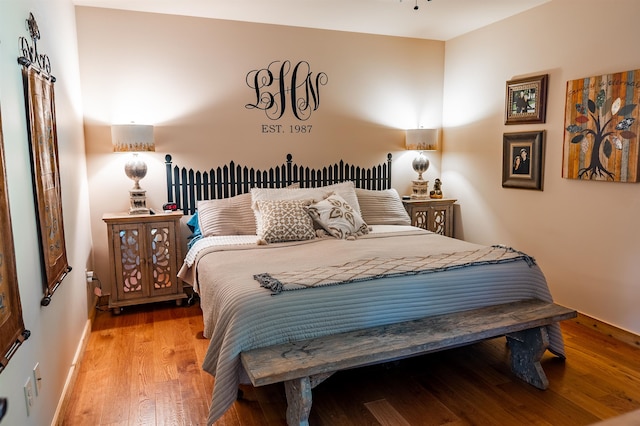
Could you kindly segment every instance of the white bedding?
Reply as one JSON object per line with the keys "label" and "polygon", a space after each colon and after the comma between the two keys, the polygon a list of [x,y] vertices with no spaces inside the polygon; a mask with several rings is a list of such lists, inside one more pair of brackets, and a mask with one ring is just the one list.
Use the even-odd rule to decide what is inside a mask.
{"label": "white bedding", "polygon": [[[248,384],[238,354],[248,349],[379,325],[415,319],[427,316],[531,298],[552,301],[544,275],[537,266],[523,261],[460,268],[424,275],[411,275],[357,282],[341,285],[284,292],[273,297],[270,291],[259,286],[252,275],[314,265],[329,265],[374,256],[406,256],[419,254],[426,255],[479,248],[483,246],[441,236],[418,228],[386,225],[373,227],[373,232],[354,241],[325,238],[302,242],[255,245],[256,236],[234,237],[231,245],[220,245],[215,241],[203,239],[193,246],[179,275],[194,286],[201,298],[205,336],[212,339],[202,368],[216,377],[208,423],[213,423],[234,403],[240,381]],[[549,327],[551,352],[561,356],[565,354],[559,326]]]}

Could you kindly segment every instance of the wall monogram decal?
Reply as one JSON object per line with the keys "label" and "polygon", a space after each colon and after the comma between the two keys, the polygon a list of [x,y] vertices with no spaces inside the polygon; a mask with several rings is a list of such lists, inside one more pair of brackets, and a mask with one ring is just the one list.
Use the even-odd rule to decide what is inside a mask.
{"label": "wall monogram decal", "polygon": [[[246,76],[246,84],[253,90],[255,97],[254,102],[246,104],[244,108],[262,110],[270,120],[279,120],[289,108],[297,120],[304,121],[308,120],[313,112],[320,107],[320,87],[328,84],[328,77],[326,73],[320,72],[314,75],[310,65],[307,61],[301,61],[294,65],[288,60],[283,61],[273,61],[267,67],[250,71]],[[262,133],[284,133],[284,125],[262,125]],[[291,133],[305,133],[311,130],[311,126],[299,126],[289,126]]]}

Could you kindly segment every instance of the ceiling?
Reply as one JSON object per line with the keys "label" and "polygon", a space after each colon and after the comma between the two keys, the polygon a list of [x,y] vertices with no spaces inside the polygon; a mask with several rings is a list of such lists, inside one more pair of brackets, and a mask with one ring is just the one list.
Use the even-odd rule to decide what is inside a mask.
{"label": "ceiling", "polygon": [[76,5],[221,19],[363,33],[428,39],[445,41],[540,5],[552,0],[71,0]]}

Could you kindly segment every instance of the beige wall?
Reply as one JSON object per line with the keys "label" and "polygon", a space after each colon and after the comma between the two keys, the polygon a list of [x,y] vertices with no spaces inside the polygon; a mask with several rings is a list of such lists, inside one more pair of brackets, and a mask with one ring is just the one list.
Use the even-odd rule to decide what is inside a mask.
{"label": "beige wall", "polygon": [[[405,193],[413,173],[410,164],[414,154],[403,150],[405,128],[441,126],[444,52],[444,42],[377,36],[267,25],[80,7],[76,9],[85,122],[86,143],[96,270],[103,281],[109,280],[106,228],[101,219],[104,212],[128,210],[128,191],[132,184],[123,171],[124,154],[113,154],[110,138],[110,124],[132,121],[155,125],[156,152],[147,156],[149,172],[140,185],[147,190],[148,205],[159,207],[166,201],[164,155],[170,152],[177,164],[203,168],[227,164],[231,160],[258,167],[282,164],[289,152],[298,164],[313,166],[329,165],[340,159],[360,165],[373,165],[384,161],[390,151],[394,156],[394,186]],[[245,104],[255,102],[255,94],[244,81],[249,72],[283,60],[308,62],[314,75],[323,71],[328,77],[328,83],[320,88],[320,106],[306,122],[294,119],[289,104],[281,120],[271,121],[263,111],[246,109]],[[288,131],[290,125],[311,125],[311,132],[304,134],[263,134],[261,126],[278,124]],[[436,154],[427,176],[431,180],[438,176],[440,159]]]}
{"label": "beige wall", "polygon": [[[74,9],[69,0],[0,0],[0,101],[6,168],[20,296],[25,326],[32,334],[18,350],[0,375],[0,396],[9,398],[8,411],[1,425],[41,426],[51,424],[87,320],[87,288],[83,270],[91,264],[91,241],[80,92]],[[59,157],[65,234],[68,261],[72,269],[53,296],[49,306],[41,308],[42,291],[36,218],[34,207],[21,68],[17,63],[19,36],[29,37],[25,22],[31,11],[36,17],[41,37],[38,46],[39,52],[49,55],[53,73],[57,78],[55,88]],[[42,390],[35,399],[31,413],[27,416],[23,387],[37,362],[42,372]]]}
{"label": "beige wall", "polygon": [[[633,20],[640,7],[634,0],[613,0],[610,8],[617,24],[605,28],[601,1],[554,0],[550,3],[446,43],[296,28],[85,8],[77,8],[92,228],[98,275],[108,280],[106,230],[100,218],[104,212],[127,209],[127,191],[131,185],[122,171],[122,158],[111,153],[109,126],[113,123],[133,121],[156,125],[157,152],[148,156],[150,172],[141,184],[148,190],[149,204],[159,207],[164,201],[164,153],[172,153],[179,164],[188,160],[195,166],[227,163],[231,158],[260,166],[280,163],[289,151],[298,162],[321,166],[340,158],[357,163],[378,163],[387,151],[394,154],[394,186],[406,194],[413,173],[410,168],[411,154],[402,151],[403,128],[444,125],[442,158],[436,156],[427,177],[431,181],[442,173],[445,194],[459,199],[456,236],[475,242],[508,244],[535,256],[545,272],[555,299],[586,314],[640,334],[637,281],[639,228],[634,221],[640,203],[637,184],[571,181],[561,178],[565,82],[570,79],[639,68],[634,43],[639,31]],[[259,126],[271,123],[263,114],[243,108],[253,97],[244,81],[246,73],[276,60],[309,61],[313,72],[326,72],[330,82],[321,88],[321,106],[307,123],[314,126],[311,135],[261,135]],[[543,192],[501,188],[502,133],[545,129],[547,138]],[[540,74],[550,74],[546,124],[504,126],[505,81]],[[297,122],[288,116],[277,123],[287,126]]]}
{"label": "beige wall", "polygon": [[[605,2],[593,0],[554,0],[535,9],[446,43],[445,75],[443,180],[449,193],[460,200],[460,214],[456,229],[457,236],[478,243],[504,243],[533,255],[545,272],[555,299],[586,314],[640,334],[640,286],[640,226],[637,221],[640,208],[640,184],[575,181],[561,178],[564,129],[564,99],[567,80],[638,69],[640,50],[635,42],[640,36],[637,17],[640,13],[640,3],[635,0],[616,0]],[[546,130],[544,192],[501,188],[502,136],[504,132]],[[504,104],[505,82],[510,79],[549,73],[549,90],[546,124],[504,126]]]}
{"label": "beige wall", "polygon": [[[402,151],[403,128],[445,125],[443,157],[435,156],[427,177],[430,181],[442,174],[446,194],[460,199],[456,236],[475,242],[509,244],[536,257],[545,272],[556,300],[587,314],[640,334],[638,277],[640,228],[635,220],[639,209],[638,185],[570,181],[561,178],[564,94],[566,80],[638,68],[638,48],[633,45],[640,32],[633,18],[640,13],[640,5],[634,0],[614,0],[608,3],[616,25],[604,24],[601,0],[558,0],[447,43],[82,8],[76,8],[80,50],[79,74],[73,7],[68,0],[0,0],[0,102],[19,287],[25,324],[32,333],[0,376],[0,396],[9,397],[9,411],[2,424],[39,425],[51,423],[86,322],[87,308],[84,269],[92,266],[92,233],[96,269],[103,280],[107,278],[106,229],[100,218],[104,212],[127,209],[129,183],[122,170],[122,157],[111,153],[109,124],[132,121],[156,125],[157,152],[148,156],[150,172],[143,182],[153,206],[164,203],[164,153],[196,165],[242,160],[258,165],[280,162],[289,151],[297,161],[320,166],[340,158],[364,164],[379,162],[388,151],[394,154],[394,186],[407,193],[412,155]],[[37,46],[51,57],[56,82],[56,102],[64,216],[69,262],[73,269],[47,308],[38,305],[42,296],[37,258],[38,249],[20,68],[16,63],[18,37],[26,34],[24,22],[30,11],[35,14],[43,40]],[[252,99],[243,79],[247,72],[274,60],[309,61],[314,72],[326,71],[330,82],[322,88],[321,106],[307,123],[313,125],[312,135],[262,135],[259,127],[268,119],[243,107]],[[543,192],[501,188],[502,133],[538,129],[548,132]],[[524,75],[550,74],[547,122],[540,125],[504,126],[503,119],[505,81]],[[43,389],[27,417],[22,387],[38,362],[43,370]],[[297,124],[288,116],[280,124]],[[84,113],[84,139],[81,125]]]}

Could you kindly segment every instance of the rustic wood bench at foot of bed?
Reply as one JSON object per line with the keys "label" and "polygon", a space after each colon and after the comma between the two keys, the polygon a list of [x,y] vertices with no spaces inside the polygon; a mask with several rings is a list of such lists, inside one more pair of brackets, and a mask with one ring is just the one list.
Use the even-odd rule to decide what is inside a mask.
{"label": "rustic wood bench at foot of bed", "polygon": [[541,366],[540,361],[549,343],[546,326],[564,320],[576,317],[576,311],[551,303],[532,299],[521,301],[370,328],[251,350],[241,354],[242,364],[255,387],[284,381],[287,400],[287,425],[307,425],[312,402],[312,389],[337,371],[410,357],[457,347],[505,335],[511,351],[511,369],[517,377],[540,389],[548,388],[548,381]]}

